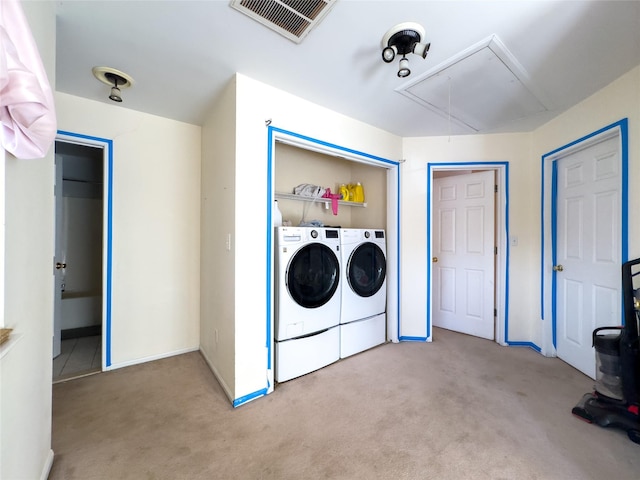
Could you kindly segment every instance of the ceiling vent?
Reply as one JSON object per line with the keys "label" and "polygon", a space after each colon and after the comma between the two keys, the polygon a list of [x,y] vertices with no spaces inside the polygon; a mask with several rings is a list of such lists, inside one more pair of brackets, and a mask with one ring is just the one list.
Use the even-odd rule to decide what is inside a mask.
{"label": "ceiling vent", "polygon": [[437,66],[414,80],[395,90],[470,132],[485,132],[552,109],[551,103],[531,79],[525,70],[497,36],[493,35]]}
{"label": "ceiling vent", "polygon": [[231,0],[230,6],[296,43],[300,43],[305,37],[327,14],[336,0]]}

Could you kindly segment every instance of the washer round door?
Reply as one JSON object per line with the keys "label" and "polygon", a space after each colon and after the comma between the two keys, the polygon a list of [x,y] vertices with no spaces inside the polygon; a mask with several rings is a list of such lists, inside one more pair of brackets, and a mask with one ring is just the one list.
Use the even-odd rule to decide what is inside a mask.
{"label": "washer round door", "polygon": [[362,297],[369,297],[377,293],[384,283],[386,272],[386,261],[385,256],[382,250],[378,245],[368,242],[360,245],[354,250],[349,259],[347,274],[349,285],[356,294]]}
{"label": "washer round door", "polygon": [[329,302],[337,290],[339,283],[340,268],[338,259],[335,253],[326,245],[318,243],[312,243],[301,248],[292,258],[289,263],[286,275],[288,292],[296,303],[307,308],[317,308]]}

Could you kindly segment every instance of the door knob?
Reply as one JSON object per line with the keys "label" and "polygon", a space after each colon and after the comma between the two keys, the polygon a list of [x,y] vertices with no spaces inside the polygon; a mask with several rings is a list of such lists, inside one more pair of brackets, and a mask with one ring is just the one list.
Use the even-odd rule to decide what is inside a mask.
{"label": "door knob", "polygon": [[437,263],[438,261],[438,257],[433,257],[432,260],[433,263]]}
{"label": "door knob", "polygon": [[562,272],[563,270],[563,265],[559,264],[561,265],[557,265],[553,266],[553,270],[557,272]]}
{"label": "door knob", "polygon": [[62,269],[67,267],[66,263],[56,262],[55,268],[58,269]]}

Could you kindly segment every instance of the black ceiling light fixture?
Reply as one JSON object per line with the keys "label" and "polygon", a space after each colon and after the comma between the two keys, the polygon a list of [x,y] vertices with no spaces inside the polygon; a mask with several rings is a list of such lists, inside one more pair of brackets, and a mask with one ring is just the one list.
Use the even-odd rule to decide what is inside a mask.
{"label": "black ceiling light fixture", "polygon": [[397,25],[388,30],[383,37],[381,44],[383,49],[382,56],[384,62],[389,63],[393,61],[397,55],[402,55],[399,64],[399,69],[397,75],[402,78],[410,75],[409,63],[406,54],[413,53],[425,59],[430,47],[430,43],[422,43],[425,36],[425,29],[420,25],[413,22],[405,22]]}
{"label": "black ceiling light fixture", "polygon": [[125,73],[110,67],[93,67],[92,72],[95,77],[100,81],[110,86],[110,93],[108,98],[115,102],[122,103],[121,88],[127,88],[133,85],[134,81],[129,75]]}

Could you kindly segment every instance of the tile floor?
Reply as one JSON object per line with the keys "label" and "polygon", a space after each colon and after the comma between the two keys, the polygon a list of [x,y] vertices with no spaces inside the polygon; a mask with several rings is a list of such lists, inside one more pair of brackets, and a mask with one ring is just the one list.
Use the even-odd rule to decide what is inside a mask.
{"label": "tile floor", "polygon": [[102,353],[101,354],[102,339],[101,335],[94,336],[75,338],[63,340],[61,346],[61,354],[57,357],[53,359],[53,382],[64,380],[78,376],[101,371]]}

